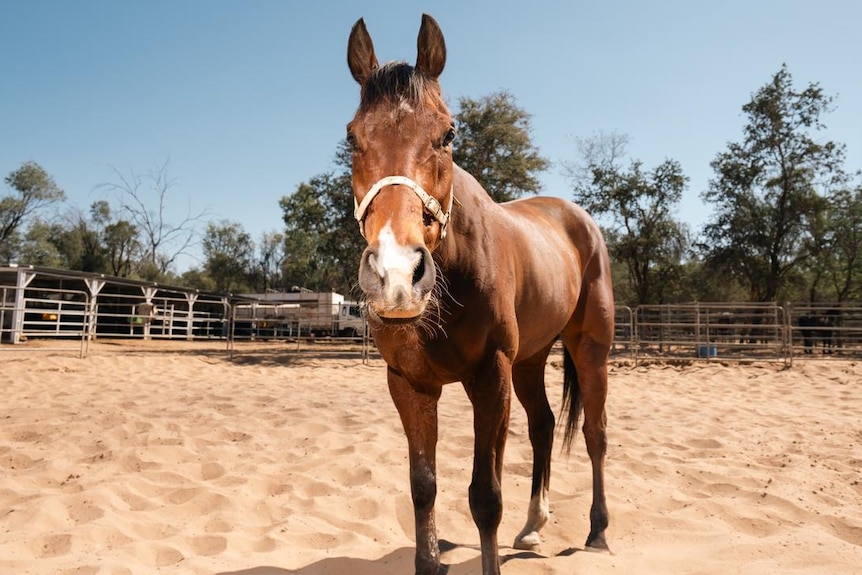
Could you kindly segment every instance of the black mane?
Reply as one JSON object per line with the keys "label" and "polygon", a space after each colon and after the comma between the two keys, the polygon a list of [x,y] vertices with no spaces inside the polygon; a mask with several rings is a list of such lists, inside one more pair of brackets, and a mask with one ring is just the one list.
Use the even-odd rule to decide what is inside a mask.
{"label": "black mane", "polygon": [[425,100],[431,87],[436,85],[436,82],[431,81],[412,66],[404,62],[390,62],[376,69],[369,77],[362,89],[360,109],[367,109],[382,102],[395,103],[404,102],[412,106],[420,106]]}

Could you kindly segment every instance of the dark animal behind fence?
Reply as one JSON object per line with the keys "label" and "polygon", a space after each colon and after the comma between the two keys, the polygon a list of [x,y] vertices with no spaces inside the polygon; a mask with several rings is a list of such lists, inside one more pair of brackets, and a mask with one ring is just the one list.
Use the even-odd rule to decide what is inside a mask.
{"label": "dark animal behind fence", "polygon": [[837,309],[822,310],[812,309],[798,318],[798,325],[803,338],[804,354],[812,354],[820,346],[824,354],[832,353],[834,349],[841,347],[840,332],[837,328],[841,325],[841,312]]}

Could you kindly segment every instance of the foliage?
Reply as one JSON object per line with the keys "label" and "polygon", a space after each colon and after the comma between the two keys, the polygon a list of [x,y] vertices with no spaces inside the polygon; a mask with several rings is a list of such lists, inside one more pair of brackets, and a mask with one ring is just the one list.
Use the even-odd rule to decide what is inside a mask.
{"label": "foliage", "polygon": [[142,263],[138,271],[145,279],[159,280],[167,274],[178,257],[186,253],[197,236],[196,226],[207,214],[206,210],[194,214],[189,207],[178,222],[169,222],[166,215],[175,188],[178,184],[178,179],[170,175],[167,162],[160,167],[141,174],[131,170],[125,173],[113,167],[115,181],[102,184],[98,187],[116,195],[122,213],[133,228],[137,231]]}
{"label": "foliage", "polygon": [[342,293],[350,293],[354,284],[360,256],[365,246],[353,217],[352,188],[350,173],[342,167],[342,171],[335,171],[313,177],[309,182],[300,184],[293,194],[282,198],[280,202],[285,224],[285,253],[284,282],[286,286],[294,286],[317,290],[332,290]]}
{"label": "foliage", "polygon": [[715,206],[715,215],[705,228],[700,248],[708,265],[747,284],[752,301],[774,301],[787,288],[810,254],[807,243],[807,233],[815,226],[824,206],[817,189],[829,191],[847,180],[842,170],[844,147],[830,141],[822,142],[813,135],[824,128],[820,117],[830,109],[832,98],[825,95],[818,85],[812,84],[802,91],[794,91],[791,75],[784,66],[769,83],[760,89],[742,109],[748,120],[742,142],[729,144],[727,150],[718,154],[711,164],[716,176],[701,197]]}
{"label": "foliage", "polygon": [[[839,188],[831,193],[822,210],[822,233],[817,236],[820,241],[814,241],[811,251],[817,272],[815,278],[823,278],[824,290],[828,299],[841,301],[862,299],[862,186],[857,186],[854,191],[848,188]],[[811,289],[811,300],[817,300],[817,283],[813,281]]]}
{"label": "foliage", "polygon": [[249,234],[245,232],[239,223],[223,220],[218,223],[208,223],[202,242],[203,253],[206,262],[205,270],[213,282],[215,290],[221,292],[248,291],[248,273],[250,269],[254,250],[253,243]]}
{"label": "foliage", "polygon": [[453,151],[454,162],[475,177],[489,193],[496,202],[510,201],[526,194],[536,194],[542,189],[537,174],[549,168],[549,161],[539,155],[531,140],[530,115],[517,105],[514,97],[508,91],[500,91],[476,100],[464,97],[459,100],[459,110],[455,115],[458,134]]}
{"label": "foliage", "polygon": [[257,247],[257,256],[252,263],[252,268],[250,272],[249,282],[255,292],[260,293],[283,287],[283,268],[286,262],[285,245],[285,239],[284,234],[276,232],[264,232]]}
{"label": "foliage", "polygon": [[29,217],[35,215],[49,206],[65,200],[65,192],[57,186],[52,177],[38,164],[34,162],[26,162],[16,170],[10,173],[5,179],[5,183],[11,187],[18,195],[10,195],[0,198],[0,252],[10,256],[14,251],[7,243],[17,239],[16,234]]}
{"label": "foliage", "polygon": [[[862,299],[862,187],[843,172],[844,146],[823,139],[821,117],[832,108],[832,100],[815,83],[798,92],[785,66],[742,107],[746,119],[741,142],[729,144],[711,163],[716,175],[702,197],[714,206],[713,218],[701,232],[696,253],[689,252],[689,230],[672,216],[688,181],[678,163],[669,159],[650,169],[637,160],[626,161],[626,136],[604,134],[578,141],[580,161],[563,165],[573,183],[574,197],[603,223],[611,254],[617,302],[630,304],[717,301],[808,299],[812,301]],[[179,221],[167,221],[168,207],[175,199],[178,180],[167,174],[167,166],[141,174],[114,170],[115,182],[100,187],[114,194],[92,204],[87,212],[74,207],[54,212],[66,197],[50,175],[34,162],[27,162],[4,179],[14,192],[0,199],[0,260],[89,271],[185,285],[208,291],[256,292],[287,290],[294,286],[352,294],[363,242],[354,220],[349,147],[340,142],[332,169],[301,183],[279,202],[285,229],[263,233],[256,245],[239,222],[209,222],[202,239],[204,262],[178,279],[171,273],[176,258],[201,238],[197,228],[205,213],[188,211]],[[463,98],[455,116],[459,132],[454,155],[456,162],[478,178],[497,202],[540,191],[537,174],[550,165],[531,144],[529,115],[504,91],[476,100]]]}
{"label": "foliage", "polygon": [[645,171],[641,162],[635,159],[626,170],[620,166],[620,160],[624,155],[627,138],[623,136],[601,134],[591,139],[579,141],[579,149],[583,158],[580,163],[566,165],[572,181],[575,200],[594,216],[608,216],[612,224],[605,234],[611,255],[625,265],[633,299],[623,300],[633,304],[654,303],[666,303],[676,297],[673,292],[679,290],[683,278],[681,263],[688,245],[687,230],[672,217],[673,210],[680,200],[688,180],[678,162],[667,160],[652,170]]}

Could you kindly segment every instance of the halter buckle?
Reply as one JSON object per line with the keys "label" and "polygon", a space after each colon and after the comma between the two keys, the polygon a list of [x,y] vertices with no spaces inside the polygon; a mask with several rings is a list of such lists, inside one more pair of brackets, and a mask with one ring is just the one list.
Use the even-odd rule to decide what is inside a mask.
{"label": "halter buckle", "polygon": [[359,225],[361,235],[365,238],[364,227],[364,220],[365,214],[372,201],[383,188],[392,185],[403,185],[411,189],[421,200],[425,209],[441,224],[441,239],[446,238],[446,229],[450,220],[450,216],[454,199],[454,183],[449,195],[448,207],[445,211],[439,201],[429,194],[415,181],[405,176],[387,176],[377,181],[369,190],[363,198],[362,202],[357,202],[354,195],[355,210],[353,214]]}

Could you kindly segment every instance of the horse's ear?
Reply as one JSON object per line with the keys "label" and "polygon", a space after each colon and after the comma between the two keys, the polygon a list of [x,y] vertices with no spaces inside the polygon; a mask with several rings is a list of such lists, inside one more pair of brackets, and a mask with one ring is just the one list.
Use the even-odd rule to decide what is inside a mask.
{"label": "horse's ear", "polygon": [[423,14],[417,42],[418,54],[416,68],[425,75],[433,79],[437,79],[444,69],[446,57],[446,49],[443,34],[437,22],[429,14]]}
{"label": "horse's ear", "polygon": [[372,40],[368,32],[363,19],[361,17],[353,26],[349,38],[347,56],[348,64],[353,77],[360,85],[364,85],[365,82],[369,77],[378,67],[378,61],[375,54]]}

